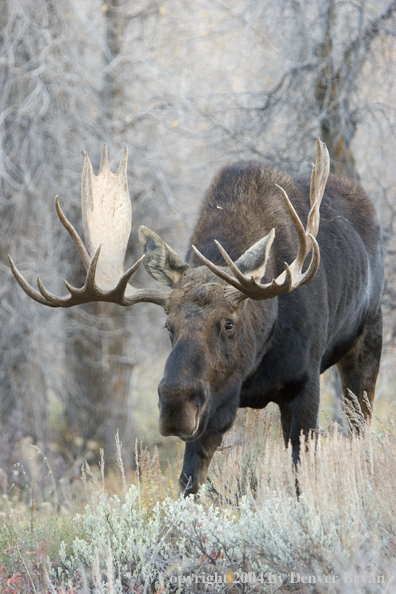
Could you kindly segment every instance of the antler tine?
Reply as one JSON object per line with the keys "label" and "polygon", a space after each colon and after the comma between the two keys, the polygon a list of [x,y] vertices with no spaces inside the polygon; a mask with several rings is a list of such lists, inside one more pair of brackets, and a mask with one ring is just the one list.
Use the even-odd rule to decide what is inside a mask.
{"label": "antler tine", "polygon": [[52,307],[69,307],[79,304],[97,301],[111,302],[126,306],[145,301],[166,307],[168,295],[165,291],[138,289],[127,283],[143,261],[144,255],[124,273],[124,260],[132,223],[132,212],[127,183],[127,162],[128,152],[125,147],[117,173],[113,174],[109,168],[107,147],[104,145],[99,173],[95,176],[87,153],[83,152],[84,161],[81,188],[81,197],[85,245],[75,229],[65,216],[56,197],[55,202],[58,217],[73,239],[87,272],[83,287],[77,288],[65,281],[66,286],[70,294],[59,298],[45,288],[39,276],[37,278],[38,291],[29,284],[20,273],[9,256],[10,267],[18,283],[29,296],[40,303]]}
{"label": "antler tine", "polygon": [[252,279],[249,280],[238,268],[232,260],[226,251],[219,242],[216,239],[215,242],[219,250],[228,266],[232,271],[239,282],[241,286],[248,288],[251,286]]}
{"label": "antler tine", "polygon": [[311,233],[315,237],[316,237],[319,227],[320,216],[319,209],[326,185],[330,170],[330,158],[326,145],[318,137],[317,142],[317,150],[315,163],[312,168],[310,184],[310,204],[311,208],[308,218],[307,229],[307,233]]}
{"label": "antler tine", "polygon": [[[297,256],[290,266],[293,273],[293,285],[292,290],[311,281],[318,270],[320,259],[320,254],[318,245],[315,239],[319,229],[320,215],[319,211],[330,169],[330,160],[328,151],[326,145],[318,138],[315,164],[312,169],[310,184],[310,210],[308,216],[306,230],[304,230],[300,220],[293,207],[287,197],[286,193],[280,188],[285,198],[286,204],[292,217],[297,234],[299,246]],[[310,264],[306,272],[302,274],[303,263],[312,247],[313,252]]]}
{"label": "antler tine", "polygon": [[237,289],[241,289],[241,285],[234,277],[230,275],[221,268],[213,263],[204,256],[196,247],[197,246],[192,245],[193,250],[197,256],[212,272]]}
{"label": "antler tine", "polygon": [[[92,293],[92,295],[104,293],[97,285],[95,281],[96,272],[100,253],[102,245],[99,245],[90,263],[86,276],[85,282],[82,288],[73,287],[72,285],[65,280],[64,282],[66,286],[72,295],[76,297],[85,296]],[[41,290],[39,286],[40,292]]]}
{"label": "antler tine", "polygon": [[264,257],[264,261],[254,274],[249,278],[239,270],[239,269],[219,242],[215,239],[215,244],[216,244],[225,261],[234,274],[239,283],[239,287],[243,287],[245,290],[254,291],[260,286],[258,283],[264,275],[270,252],[271,247],[275,236],[275,229],[272,229],[270,233],[260,241],[266,240],[265,252]]}
{"label": "antler tine", "polygon": [[[108,150],[107,145],[104,145],[102,149],[102,154],[101,161],[98,174],[98,177],[100,177],[106,169],[106,171],[110,171],[108,161]],[[83,152],[84,156],[86,155],[88,158],[88,154],[85,152]],[[92,170],[92,167],[88,168]]]}
{"label": "antler tine", "polygon": [[75,244],[86,270],[88,270],[90,261],[90,257],[86,249],[84,244],[79,235],[72,224],[68,220],[61,209],[58,196],[56,196],[55,201],[56,210],[59,218],[62,223],[69,233]]}
{"label": "antler tine", "polygon": [[[275,279],[271,283],[261,284],[260,281],[264,274],[273,237],[266,248],[264,263],[256,270],[250,273],[250,278],[243,274],[218,241],[215,242],[229,268],[234,273],[233,277],[222,269],[211,262],[205,257],[193,246],[194,251],[201,260],[207,266],[217,275],[233,287],[226,290],[226,295],[233,301],[237,302],[248,297],[258,300],[263,300],[287,293],[311,281],[317,273],[320,261],[320,253],[318,244],[315,238],[319,228],[319,209],[329,174],[329,155],[326,145],[318,139],[317,146],[316,161],[311,174],[310,197],[310,208],[306,229],[305,229],[286,192],[282,187],[276,184],[284,199],[286,207],[293,223],[296,232],[298,244],[297,255],[295,259],[290,265],[285,264],[285,270]],[[312,255],[310,263],[306,271],[302,273],[303,264],[308,254],[312,248]]]}
{"label": "antler tine", "polygon": [[230,287],[225,290],[225,295],[232,303],[236,304],[247,298],[251,298],[254,300],[263,300],[273,298],[280,295],[286,294],[292,290],[292,283],[293,279],[291,270],[289,265],[285,262],[284,278],[281,283],[278,283],[277,279],[273,279],[271,282],[264,285],[258,282],[254,281],[249,290],[241,285],[239,286],[238,290],[234,290],[238,287]]}
{"label": "antler tine", "polygon": [[298,243],[298,247],[297,256],[294,262],[293,261],[294,268],[301,268],[307,254],[309,250],[308,249],[306,237],[306,233],[300,219],[293,206],[286,192],[282,187],[277,184],[275,184],[281,192],[282,196],[284,197],[285,203],[294,225],[296,231]]}
{"label": "antler tine", "polygon": [[117,172],[117,175],[122,175],[126,180],[127,172],[128,150],[125,146],[124,146],[122,157],[119,168]]}
{"label": "antler tine", "polygon": [[[242,273],[218,241],[214,240],[216,244],[228,265],[235,274],[237,278],[230,275],[220,267],[216,265],[209,260],[193,245],[192,247],[195,253],[208,268],[218,276],[224,280],[241,294],[237,301],[249,297],[259,300],[271,298],[281,294],[289,292],[292,284],[292,273],[290,267],[285,263],[286,269],[284,273],[285,277],[280,284],[278,281],[279,277],[264,285],[260,285],[258,276],[253,275],[249,278]],[[266,252],[264,265],[260,269],[264,268],[269,255],[269,248]],[[229,296],[235,293],[231,290],[225,293]]]}
{"label": "antler tine", "polygon": [[14,263],[10,255],[8,257],[10,267],[13,274],[18,283],[27,295],[36,301],[42,304],[54,307],[57,307],[48,302],[48,300],[43,297],[37,290],[32,287],[20,273]]}
{"label": "antler tine", "polygon": [[311,281],[317,273],[319,267],[320,261],[320,251],[318,243],[313,235],[309,234],[312,244],[312,251],[313,251],[311,260],[307,270],[304,274],[300,275],[300,280],[295,283],[294,288],[296,288]]}

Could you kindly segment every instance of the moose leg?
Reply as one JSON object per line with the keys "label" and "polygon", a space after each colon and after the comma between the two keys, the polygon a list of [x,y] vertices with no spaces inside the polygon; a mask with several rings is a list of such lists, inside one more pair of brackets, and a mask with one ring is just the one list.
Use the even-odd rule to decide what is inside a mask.
{"label": "moose leg", "polygon": [[[359,337],[357,338],[351,348],[337,364],[337,368],[339,372],[341,381],[344,398],[348,398],[348,389],[355,394],[357,398],[366,421],[371,420],[372,409],[375,392],[375,386],[379,370],[380,359],[382,347],[382,323],[381,312],[373,321],[368,321]],[[363,392],[366,392],[371,406],[370,409],[363,399]]]}
{"label": "moose leg", "polygon": [[319,372],[315,378],[306,382],[301,386],[298,394],[289,402],[280,405],[282,430],[286,448],[290,440],[292,447],[292,456],[294,465],[298,464],[300,449],[300,437],[303,432],[306,443],[309,437],[313,437],[318,427],[319,399],[320,401],[319,388]]}
{"label": "moose leg", "polygon": [[181,491],[185,496],[197,493],[201,485],[206,482],[207,474],[210,463],[215,452],[222,442],[222,433],[212,431],[209,433],[205,433],[198,439],[194,441],[186,443],[184,456],[182,473],[179,479],[179,486]]}
{"label": "moose leg", "polygon": [[[308,381],[301,389],[300,393],[291,401],[280,406],[282,430],[286,448],[290,441],[292,445],[292,458],[294,470],[297,470],[298,464],[300,457],[300,443],[301,433],[303,433],[307,448],[309,438],[315,437],[315,444],[316,446],[318,422],[319,402],[320,397],[319,392],[319,372],[316,380]],[[295,479],[295,487],[297,499],[299,499],[302,491],[297,473]]]}
{"label": "moose leg", "polygon": [[292,411],[290,405],[280,406],[281,416],[281,424],[283,437],[285,444],[286,449],[290,440],[290,435],[292,415]]}

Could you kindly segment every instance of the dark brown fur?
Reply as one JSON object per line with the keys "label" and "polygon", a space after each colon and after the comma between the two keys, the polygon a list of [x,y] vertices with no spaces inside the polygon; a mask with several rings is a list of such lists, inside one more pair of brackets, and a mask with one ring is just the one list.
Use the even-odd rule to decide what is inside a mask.
{"label": "dark brown fur", "polygon": [[[381,351],[382,333],[380,304],[383,287],[383,270],[380,233],[373,206],[361,188],[349,180],[330,175],[320,210],[321,218],[317,239],[320,247],[321,261],[317,276],[309,283],[288,294],[265,301],[244,300],[235,306],[225,297],[225,283],[204,267],[191,250],[188,255],[189,268],[178,261],[171,273],[178,269],[167,307],[167,324],[173,345],[159,389],[160,407],[160,431],[165,435],[178,435],[187,442],[180,484],[186,493],[195,492],[204,481],[213,454],[235,418],[238,407],[264,408],[271,400],[279,405],[285,442],[292,442],[294,463],[298,461],[300,432],[307,435],[318,428],[319,393],[319,375],[329,367],[337,363],[344,392],[349,388],[357,395],[367,419],[370,414],[362,400],[364,390],[373,401]],[[206,195],[191,241],[208,259],[224,267],[224,262],[214,242],[218,239],[234,261],[274,227],[276,235],[264,281],[270,281],[284,270],[284,262],[291,263],[296,255],[297,242],[294,229],[276,184],[285,189],[304,225],[309,211],[309,179],[293,179],[280,171],[255,162],[228,165],[218,173]]]}

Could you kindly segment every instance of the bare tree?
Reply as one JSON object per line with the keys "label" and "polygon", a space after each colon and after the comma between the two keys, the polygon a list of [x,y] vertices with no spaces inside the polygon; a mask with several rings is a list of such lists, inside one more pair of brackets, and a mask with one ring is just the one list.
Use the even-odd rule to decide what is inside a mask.
{"label": "bare tree", "polygon": [[[23,273],[35,268],[52,291],[61,291],[63,277],[79,282],[69,274],[77,265],[72,243],[55,222],[54,198],[57,193],[68,217],[79,227],[80,149],[87,149],[97,172],[102,144],[108,143],[111,167],[117,167],[123,145],[129,146],[129,187],[135,215],[127,261],[136,260],[136,228],[142,223],[149,225],[180,253],[186,248],[202,194],[219,165],[232,159],[263,159],[301,173],[309,170],[312,140],[320,134],[329,146],[334,170],[360,180],[377,205],[384,224],[387,250],[388,281],[385,300],[387,344],[394,344],[396,327],[394,166],[396,113],[394,101],[395,33],[396,1],[382,0],[369,6],[364,1],[324,0],[319,3],[245,0],[187,2],[183,0],[116,0],[104,3],[100,0],[54,2],[46,0],[4,0],[0,14],[0,300],[0,423],[16,429],[7,434],[16,441],[25,436],[62,450],[65,460],[79,459],[89,439],[101,442],[110,456],[117,427],[128,453],[135,435],[146,436],[142,428],[156,429],[156,386],[168,345],[160,311],[149,304],[126,312],[106,304],[82,307],[70,313],[53,312],[27,301],[14,285],[5,257],[11,252]],[[138,271],[136,283],[141,282],[145,271]]]}
{"label": "bare tree", "polygon": [[[107,310],[102,304],[68,315],[48,313],[25,301],[15,288],[6,263],[7,253],[11,252],[22,265],[37,261],[39,271],[45,278],[50,275],[53,290],[66,278],[74,257],[72,247],[66,235],[54,228],[55,213],[53,199],[58,193],[65,209],[71,217],[79,211],[79,190],[81,165],[80,148],[89,149],[98,168],[101,143],[108,142],[113,160],[119,156],[111,147],[115,142],[119,151],[127,140],[122,130],[125,110],[122,87],[126,82],[118,76],[122,69],[119,63],[121,27],[127,6],[120,2],[103,12],[99,1],[85,9],[97,8],[97,19],[92,19],[71,1],[61,4],[39,1],[34,5],[22,0],[16,2],[6,2],[1,13],[1,37],[0,41],[2,93],[0,106],[1,164],[0,171],[1,247],[1,293],[0,314],[2,323],[0,372],[1,382],[0,422],[8,424],[13,420],[18,429],[14,434],[15,441],[26,435],[47,445],[55,441],[67,457],[83,453],[82,443],[94,438],[109,446],[118,426],[124,435],[131,420],[131,392],[136,378],[133,355],[130,350],[132,332],[123,313]],[[145,161],[144,151],[135,140],[139,166],[146,169],[146,179],[136,191],[139,196],[156,181]],[[125,22],[139,29],[139,15],[135,11]],[[142,4],[141,19],[153,11]],[[53,263],[60,254],[61,270],[54,270]]]}
{"label": "bare tree", "polygon": [[346,39],[339,51],[338,60],[334,47],[337,41],[337,5],[335,0],[327,0],[322,7],[325,32],[324,38],[317,53],[319,60],[316,67],[317,77],[315,89],[315,97],[321,114],[320,119],[320,134],[331,152],[334,172],[352,178],[356,177],[355,166],[355,161],[352,149],[352,144],[357,126],[366,106],[354,104],[354,94],[359,94],[359,87],[362,83],[360,79],[364,73],[364,66],[368,60],[373,59],[372,46],[378,36],[385,36],[394,32],[387,28],[388,21],[395,22],[396,2],[392,0],[382,11],[377,14],[366,17],[366,6],[364,2],[357,5],[355,14],[356,26],[351,39]]}

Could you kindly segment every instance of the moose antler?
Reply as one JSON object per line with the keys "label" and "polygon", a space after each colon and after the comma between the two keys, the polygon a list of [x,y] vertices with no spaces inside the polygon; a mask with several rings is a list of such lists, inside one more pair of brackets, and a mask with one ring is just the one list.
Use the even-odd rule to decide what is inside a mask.
{"label": "moose antler", "polygon": [[69,307],[79,304],[96,301],[105,301],[127,306],[144,301],[166,306],[168,294],[164,291],[137,289],[127,283],[143,261],[144,255],[124,273],[124,260],[132,222],[132,212],[127,183],[127,162],[128,152],[125,147],[119,169],[114,175],[109,169],[107,147],[104,145],[99,175],[95,176],[87,153],[83,152],[84,160],[81,189],[81,199],[84,237],[86,242],[86,247],[73,226],[67,219],[62,211],[56,196],[55,203],[58,216],[74,241],[87,272],[85,282],[82,288],[77,288],[64,281],[71,295],[58,297],[49,292],[44,286],[39,276],[37,278],[38,291],[29,284],[19,272],[10,256],[9,260],[11,269],[20,286],[34,300],[51,307]]}
{"label": "moose antler", "polygon": [[[277,278],[266,284],[261,284],[260,281],[263,276],[275,234],[275,228],[261,241],[266,242],[264,263],[254,272],[249,277],[242,273],[218,241],[215,242],[226,263],[235,276],[231,276],[223,269],[209,261],[196,247],[192,246],[195,253],[208,268],[234,288],[227,291],[228,296],[235,297],[235,288],[240,292],[240,300],[249,297],[256,300],[268,299],[288,293],[302,285],[311,281],[317,273],[320,261],[319,247],[315,238],[318,232],[320,217],[319,210],[329,173],[330,163],[329,154],[325,144],[317,139],[316,161],[312,169],[310,185],[310,208],[306,230],[303,226],[300,219],[283,188],[277,185],[282,195],[296,231],[298,243],[297,255],[294,261],[289,265],[285,263],[286,269]],[[308,269],[302,274],[302,268],[306,257],[312,248],[313,253]]]}

